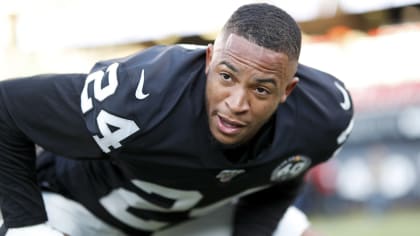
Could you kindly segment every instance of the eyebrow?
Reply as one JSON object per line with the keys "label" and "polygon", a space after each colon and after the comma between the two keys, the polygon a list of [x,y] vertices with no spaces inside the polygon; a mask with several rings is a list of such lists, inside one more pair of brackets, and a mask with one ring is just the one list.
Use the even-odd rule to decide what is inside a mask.
{"label": "eyebrow", "polygon": [[270,83],[274,85],[275,86],[277,86],[277,84],[275,80],[271,78],[265,78],[267,79],[263,78],[256,78],[258,79],[254,79],[259,83]]}
{"label": "eyebrow", "polygon": [[238,71],[233,65],[226,61],[222,61],[218,64],[223,65],[227,66],[229,69],[230,69],[235,72],[239,72]]}
{"label": "eyebrow", "polygon": [[[275,86],[277,86],[277,83],[275,79],[269,78],[256,78],[255,80],[259,83],[270,83],[274,85]],[[230,69],[235,72],[239,72],[237,71],[239,70],[230,63],[226,61],[222,61],[218,64],[220,65],[224,65],[228,67]]]}

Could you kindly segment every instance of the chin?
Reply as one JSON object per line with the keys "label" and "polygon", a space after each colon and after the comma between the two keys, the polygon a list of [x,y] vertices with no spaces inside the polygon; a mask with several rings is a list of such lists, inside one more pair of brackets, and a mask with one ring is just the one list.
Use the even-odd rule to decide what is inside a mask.
{"label": "chin", "polygon": [[212,132],[212,135],[216,142],[224,148],[233,148],[241,145],[244,143],[240,141],[236,138],[231,137],[218,133],[216,134]]}

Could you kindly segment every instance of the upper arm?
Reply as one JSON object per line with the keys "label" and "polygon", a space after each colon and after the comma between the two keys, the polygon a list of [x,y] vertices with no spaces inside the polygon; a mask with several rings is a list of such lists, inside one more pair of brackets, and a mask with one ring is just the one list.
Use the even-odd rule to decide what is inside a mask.
{"label": "upper arm", "polygon": [[87,157],[100,156],[100,151],[96,146],[85,125],[80,109],[80,98],[81,86],[86,75],[81,74],[44,75],[12,80],[2,82],[0,89],[1,95],[10,116],[17,129],[22,133],[30,140],[48,150],[70,157]]}
{"label": "upper arm", "polygon": [[353,105],[350,93],[345,87],[344,83],[331,75],[307,66],[299,65],[297,76],[301,78],[295,96],[297,103],[297,119],[300,125],[300,133],[298,142],[304,147],[311,147],[310,152],[305,154],[313,158],[313,165],[323,161],[333,156],[334,154],[346,141],[351,132],[353,125]]}
{"label": "upper arm", "polygon": [[271,187],[244,197],[239,200],[235,214],[234,223],[234,235],[272,235],[286,210],[292,203],[298,194],[302,186],[303,180],[303,174],[297,177],[277,184]]}

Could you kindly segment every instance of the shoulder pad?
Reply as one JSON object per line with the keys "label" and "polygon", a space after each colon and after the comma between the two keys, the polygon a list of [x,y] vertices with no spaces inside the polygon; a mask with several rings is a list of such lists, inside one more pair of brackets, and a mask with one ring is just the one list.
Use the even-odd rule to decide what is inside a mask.
{"label": "shoulder pad", "polygon": [[190,50],[179,46],[156,46],[125,58],[115,59],[97,63],[87,77],[81,95],[81,109],[87,125],[95,140],[104,152],[108,152],[121,146],[121,141],[148,131],[162,121],[173,108],[191,82],[204,70],[205,49]]}
{"label": "shoulder pad", "polygon": [[289,97],[290,100],[289,105],[294,109],[296,120],[298,140],[295,142],[300,142],[307,147],[312,147],[310,153],[307,153],[308,156],[317,156],[315,163],[323,161],[332,156],[335,151],[346,141],[353,127],[353,105],[349,91],[346,89],[344,83],[328,73],[300,64],[296,75],[300,80],[295,89]]}

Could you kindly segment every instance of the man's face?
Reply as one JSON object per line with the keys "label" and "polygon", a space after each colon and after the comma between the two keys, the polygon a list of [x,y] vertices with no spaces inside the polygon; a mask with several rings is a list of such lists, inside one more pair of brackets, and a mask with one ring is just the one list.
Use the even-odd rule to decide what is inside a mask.
{"label": "man's face", "polygon": [[250,140],[268,120],[276,110],[279,104],[284,102],[299,80],[293,77],[297,67],[297,62],[289,60],[286,54],[263,48],[235,34],[226,35],[225,40],[216,40],[215,46],[209,45],[207,50],[206,71],[207,76],[206,93],[207,112],[210,130],[213,136],[220,142],[227,145],[240,144]]}

